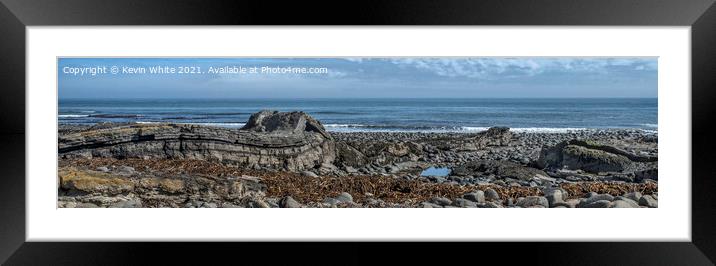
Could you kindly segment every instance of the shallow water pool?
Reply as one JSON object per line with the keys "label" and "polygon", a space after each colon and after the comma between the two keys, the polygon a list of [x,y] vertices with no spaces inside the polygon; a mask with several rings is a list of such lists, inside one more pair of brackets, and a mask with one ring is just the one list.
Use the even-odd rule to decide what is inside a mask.
{"label": "shallow water pool", "polygon": [[420,176],[447,176],[451,173],[451,169],[446,167],[429,167],[421,172]]}

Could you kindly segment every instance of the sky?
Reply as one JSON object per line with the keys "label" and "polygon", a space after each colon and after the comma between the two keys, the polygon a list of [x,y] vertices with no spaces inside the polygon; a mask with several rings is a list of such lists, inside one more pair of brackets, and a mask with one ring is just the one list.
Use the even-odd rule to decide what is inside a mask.
{"label": "sky", "polygon": [[[538,58],[523,57],[515,58],[486,57],[478,58],[352,58],[58,58],[58,86],[60,99],[178,98],[559,98],[628,97],[657,98],[657,58],[580,58],[576,57]],[[158,68],[176,71],[173,73],[151,73]]]}

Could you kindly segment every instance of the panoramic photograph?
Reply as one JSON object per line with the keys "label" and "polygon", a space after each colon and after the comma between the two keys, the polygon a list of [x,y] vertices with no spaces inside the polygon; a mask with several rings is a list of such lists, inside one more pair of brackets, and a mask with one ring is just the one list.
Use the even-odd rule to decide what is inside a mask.
{"label": "panoramic photograph", "polygon": [[658,59],[654,57],[310,57],[283,58],[259,57],[194,58],[176,57],[129,58],[63,57],[57,59],[58,137],[57,208],[658,208]]}

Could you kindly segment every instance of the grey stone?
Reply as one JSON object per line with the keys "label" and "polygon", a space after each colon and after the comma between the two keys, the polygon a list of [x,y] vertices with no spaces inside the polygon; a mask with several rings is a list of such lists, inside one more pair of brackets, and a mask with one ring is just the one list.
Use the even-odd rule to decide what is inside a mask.
{"label": "grey stone", "polygon": [[105,172],[109,172],[110,170],[109,168],[105,166],[100,166],[102,167],[97,167],[96,170],[98,171]]}
{"label": "grey stone", "polygon": [[331,205],[336,205],[342,201],[340,201],[334,198],[328,197],[330,198],[325,198],[323,202],[323,203]]}
{"label": "grey stone", "polygon": [[111,205],[110,207],[115,208],[141,208],[142,206],[141,200],[140,200],[131,199],[129,200],[120,201]]}
{"label": "grey stone", "polygon": [[611,195],[607,194],[595,194],[597,195],[592,195],[592,196],[583,200],[579,203],[578,207],[583,207],[590,204],[600,200],[613,201],[614,199],[615,198]]}
{"label": "grey stone", "polygon": [[579,169],[594,173],[605,172],[620,172],[628,169],[635,162],[656,162],[658,158],[654,157],[637,155],[611,146],[603,145],[589,141],[574,139],[561,142],[553,146],[543,148],[540,152],[536,165],[541,168],[546,168],[559,169],[566,167],[569,169]]}
{"label": "grey stone", "polygon": [[611,207],[612,202],[605,200],[596,200],[598,201],[591,202],[582,206],[581,208],[607,208]]}
{"label": "grey stone", "polygon": [[442,197],[435,197],[431,199],[430,202],[436,204],[443,206],[451,205],[452,203],[453,202],[449,199]]}
{"label": "grey stone", "polygon": [[265,201],[261,199],[254,199],[250,202],[249,206],[253,208],[271,208],[271,206]]}
{"label": "grey stone", "polygon": [[658,201],[655,199],[650,195],[645,195],[640,198],[639,203],[640,206],[645,206],[651,208],[657,208],[658,206]]}
{"label": "grey stone", "polygon": [[621,200],[619,201],[624,201],[633,206],[636,208],[637,207],[639,207],[638,201],[635,201],[629,198],[627,198],[622,196],[618,196],[614,198],[614,201]]}
{"label": "grey stone", "polygon": [[343,192],[334,198],[341,202],[353,202],[353,198],[352,195],[346,192]]}
{"label": "grey stone", "polygon": [[428,202],[422,202],[419,206],[419,207],[424,208],[442,208],[442,206],[440,205]]}
{"label": "grey stone", "polygon": [[491,201],[484,203],[483,207],[486,208],[503,208],[503,206],[501,204]]}
{"label": "grey stone", "polygon": [[554,207],[555,203],[559,203],[564,202],[564,199],[568,198],[567,197],[567,192],[564,190],[560,188],[549,188],[544,190],[545,197],[547,198],[550,207]]}
{"label": "grey stone", "polygon": [[294,199],[290,196],[285,196],[287,197],[282,198],[280,202],[279,203],[279,207],[284,208],[300,208],[301,206],[301,204],[299,203]]}
{"label": "grey stone", "polygon": [[485,196],[483,191],[479,190],[474,192],[473,192],[463,195],[463,198],[474,202],[480,203],[484,203],[485,201]]}
{"label": "grey stone", "polygon": [[133,167],[125,166],[121,166],[117,168],[119,174],[126,175],[131,175],[135,173],[135,169]]}
{"label": "grey stone", "polygon": [[639,192],[631,192],[623,195],[623,197],[630,199],[636,202],[640,202],[639,201],[642,196],[643,195]]}
{"label": "grey stone", "polygon": [[500,197],[498,193],[495,189],[489,188],[487,189],[486,189],[484,194],[485,196],[485,200],[490,201],[500,201]]}
{"label": "grey stone", "polygon": [[211,202],[206,202],[201,205],[201,208],[217,208],[218,206],[218,204]]}
{"label": "grey stone", "polygon": [[638,204],[634,204],[633,201],[629,200],[623,200],[619,199],[612,202],[612,208],[638,208],[639,206]]}
{"label": "grey stone", "polygon": [[358,173],[359,171],[353,167],[349,166],[346,166],[345,169],[346,172],[350,174]]}
{"label": "grey stone", "polygon": [[549,203],[547,199],[545,197],[535,196],[530,196],[522,198],[521,198],[517,201],[516,205],[524,208],[525,207],[533,207],[538,205],[546,208],[549,207]]}
{"label": "grey stone", "polygon": [[303,171],[300,173],[304,176],[314,178],[320,177],[317,174],[311,171]]}
{"label": "grey stone", "polygon": [[458,207],[469,208],[476,208],[477,206],[476,202],[469,200],[461,198],[458,198],[453,201],[453,205]]}
{"label": "grey stone", "polygon": [[91,203],[77,203],[75,206],[75,208],[98,208],[100,207],[95,204]]}

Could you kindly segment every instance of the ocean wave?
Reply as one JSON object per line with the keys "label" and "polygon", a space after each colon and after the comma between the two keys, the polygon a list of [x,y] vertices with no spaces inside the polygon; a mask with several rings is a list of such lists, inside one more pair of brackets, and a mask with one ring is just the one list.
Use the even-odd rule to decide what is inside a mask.
{"label": "ocean wave", "polygon": [[533,127],[529,127],[527,128],[510,128],[510,131],[521,133],[569,133],[587,130],[590,130],[586,128],[555,128]]}
{"label": "ocean wave", "polygon": [[[473,133],[484,132],[491,127],[461,126],[404,126],[382,125],[348,124],[343,124],[337,123],[335,124],[325,124],[324,127],[329,132],[399,132],[424,133]],[[589,130],[617,130],[621,129],[628,130],[640,130],[646,133],[658,133],[658,130],[631,128],[589,128],[567,127],[562,128],[554,127],[516,127],[510,129],[511,132],[520,133],[571,133]],[[244,122],[168,122],[170,123],[220,127],[231,128],[241,128],[247,124]],[[167,121],[136,121],[136,123],[142,124],[167,123]]]}
{"label": "ocean wave", "polygon": [[138,118],[143,117],[143,115],[133,114],[92,114],[94,115],[89,115],[89,117],[98,118]]}
{"label": "ocean wave", "polygon": [[78,118],[87,117],[90,115],[73,114],[61,114],[57,116],[59,117],[57,118]]}
{"label": "ocean wave", "polygon": [[658,124],[639,124],[642,126],[652,128],[658,128]]}

